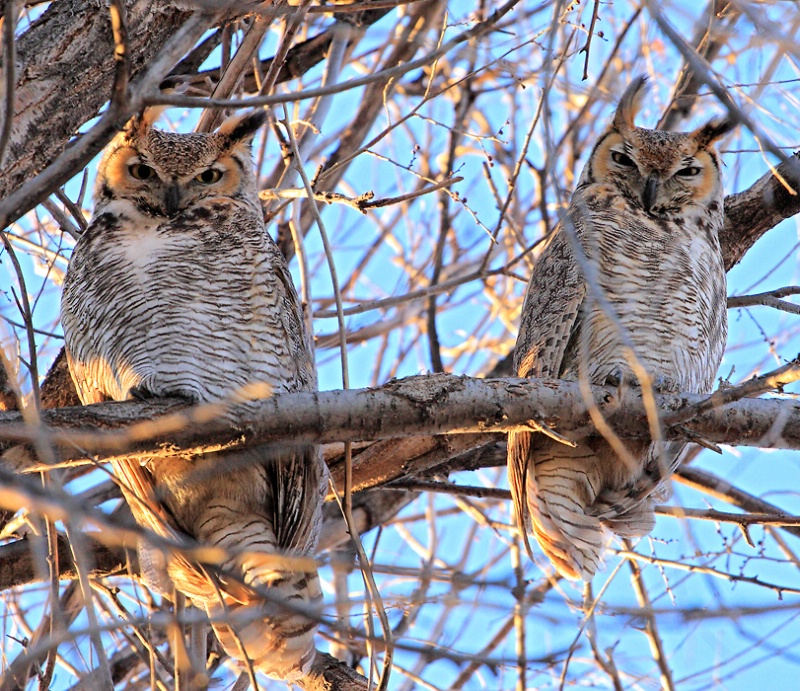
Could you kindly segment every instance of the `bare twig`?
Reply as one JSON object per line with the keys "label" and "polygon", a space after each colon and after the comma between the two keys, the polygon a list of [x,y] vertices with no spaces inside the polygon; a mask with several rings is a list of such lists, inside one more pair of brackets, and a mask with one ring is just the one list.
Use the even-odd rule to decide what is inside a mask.
{"label": "bare twig", "polygon": [[800,360],[794,360],[771,372],[751,379],[744,383],[737,386],[721,388],[703,401],[677,411],[664,417],[663,421],[665,425],[670,426],[682,423],[690,420],[697,415],[745,398],[758,396],[766,392],[773,391],[782,392],[785,385],[800,379]]}
{"label": "bare twig", "polygon": [[782,288],[757,294],[728,297],[728,308],[737,308],[761,305],[770,307],[793,314],[800,314],[800,305],[794,304],[781,299],[781,298],[800,294],[800,287],[794,286],[788,286]]}
{"label": "bare twig", "polygon": [[593,7],[591,19],[587,34],[587,38],[584,46],[580,49],[579,53],[585,53],[584,69],[582,78],[585,82],[589,75],[589,66],[591,42],[595,34],[595,27],[599,14],[600,0],[595,0]]}
{"label": "bare twig", "polygon": [[[675,686],[662,639],[660,635],[656,618],[645,614],[645,627],[646,633],[653,657],[660,671],[662,689],[669,691],[674,691]],[[631,558],[628,562],[631,572],[631,580],[633,589],[639,605],[643,612],[649,612],[652,608],[650,599],[639,564]],[[632,551],[630,540],[622,540],[628,551]]]}

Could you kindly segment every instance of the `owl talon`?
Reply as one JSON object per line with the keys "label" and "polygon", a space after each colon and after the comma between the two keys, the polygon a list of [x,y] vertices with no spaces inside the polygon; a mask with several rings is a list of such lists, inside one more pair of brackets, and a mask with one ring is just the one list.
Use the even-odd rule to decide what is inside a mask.
{"label": "owl talon", "polygon": [[663,375],[653,376],[651,380],[651,384],[654,390],[658,393],[665,393],[678,391],[681,388],[672,379]]}
{"label": "owl talon", "polygon": [[157,399],[170,398],[180,398],[186,400],[188,404],[194,405],[199,403],[200,399],[196,395],[177,390],[168,390],[161,393],[156,393],[144,386],[133,386],[129,391],[130,397],[143,402],[149,402]]}
{"label": "owl talon", "polygon": [[129,389],[129,393],[130,397],[137,399],[143,402],[147,402],[159,397],[157,395],[145,387],[143,386],[134,386]]}
{"label": "owl talon", "polygon": [[638,382],[628,374],[624,373],[621,369],[617,368],[605,377],[604,384],[608,386],[613,386],[621,389],[624,383],[631,386],[638,386]]}
{"label": "owl talon", "polygon": [[[638,378],[634,375],[628,372],[624,372],[620,369],[616,369],[605,377],[604,384],[608,386],[614,386],[621,390],[625,386],[633,388],[641,388],[641,384]],[[663,375],[656,375],[650,377],[650,384],[654,391],[658,393],[662,393],[678,391],[679,389],[671,378]]]}

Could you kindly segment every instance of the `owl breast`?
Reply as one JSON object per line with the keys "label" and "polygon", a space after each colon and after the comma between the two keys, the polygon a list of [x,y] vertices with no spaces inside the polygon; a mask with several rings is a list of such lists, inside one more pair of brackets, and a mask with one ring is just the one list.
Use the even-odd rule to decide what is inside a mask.
{"label": "owl breast", "polygon": [[130,397],[133,386],[159,396],[180,395],[198,401],[215,401],[247,385],[267,381],[277,391],[305,388],[309,382],[287,379],[287,372],[297,372],[286,328],[275,315],[284,312],[270,259],[271,243],[259,219],[248,209],[237,208],[231,203],[218,203],[213,209],[189,209],[171,220],[139,214],[132,206],[121,201],[97,218],[79,241],[65,286],[65,329],[71,333],[71,357],[85,370],[85,385],[117,401]]}
{"label": "owl breast", "polygon": [[[583,215],[582,244],[601,292],[609,302],[618,321],[610,319],[603,304],[593,297],[597,288],[588,287],[579,327],[569,347],[562,376],[571,379],[579,378],[580,348],[586,347],[591,356],[588,360],[588,376],[593,383],[603,384],[610,375],[633,374],[625,353],[626,341],[633,346],[637,358],[662,390],[705,392],[710,390],[722,355],[727,333],[725,273],[717,237],[723,216],[693,215],[690,208],[684,216],[672,214],[667,218],[648,216],[633,208],[612,189],[604,185],[591,185],[584,192],[581,207],[588,212]],[[616,199],[612,206],[599,200]]]}

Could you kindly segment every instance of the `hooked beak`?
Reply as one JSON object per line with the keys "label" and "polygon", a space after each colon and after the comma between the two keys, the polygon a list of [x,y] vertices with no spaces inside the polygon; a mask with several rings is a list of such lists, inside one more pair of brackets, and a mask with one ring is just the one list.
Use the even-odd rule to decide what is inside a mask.
{"label": "hooked beak", "polygon": [[647,179],[645,185],[642,199],[645,210],[649,212],[651,209],[655,201],[658,189],[658,178],[655,173],[651,173]]}
{"label": "hooked beak", "polygon": [[173,183],[166,188],[165,195],[165,205],[168,216],[173,216],[178,212],[180,208],[181,194],[179,186],[177,183]]}

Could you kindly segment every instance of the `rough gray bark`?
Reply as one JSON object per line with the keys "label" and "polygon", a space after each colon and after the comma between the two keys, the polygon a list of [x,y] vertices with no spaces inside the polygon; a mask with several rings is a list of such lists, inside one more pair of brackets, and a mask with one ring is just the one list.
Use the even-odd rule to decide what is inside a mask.
{"label": "rough gray bark", "polygon": [[[100,0],[63,0],[51,4],[45,13],[18,39],[13,131],[3,163],[3,174],[0,178],[0,200],[6,196],[45,167],[63,151],[82,125],[97,115],[100,109],[110,98],[114,76],[113,43],[108,5]],[[168,2],[148,0],[127,1],[130,76],[134,79],[191,14]]]}
{"label": "rough gray bark", "polygon": [[739,262],[759,238],[782,221],[795,215],[800,211],[800,178],[797,174],[797,163],[800,159],[800,152],[793,155],[789,160],[776,166],[777,175],[770,171],[766,173],[747,190],[727,196],[725,200],[725,224],[719,238],[727,271]]}
{"label": "rough gray bark", "polygon": [[[595,406],[621,438],[649,438],[648,423],[640,389],[619,390],[608,387],[593,387],[588,406],[578,383],[552,380],[518,379],[482,379],[444,374],[416,376],[393,381],[374,389],[279,394],[263,402],[257,416],[240,420],[238,429],[210,417],[208,408],[178,410],[182,402],[174,399],[116,402],[44,411],[42,430],[25,428],[18,412],[0,412],[0,439],[9,442],[33,441],[37,436],[60,445],[63,459],[82,458],[79,448],[101,459],[124,454],[171,454],[212,448],[244,437],[247,444],[319,443],[449,435],[442,461],[515,428],[531,423],[552,427],[561,435],[584,435],[591,429],[590,408]],[[769,448],[800,449],[800,405],[792,400],[749,398],[728,403],[724,401],[694,415],[695,408],[710,397],[696,394],[655,395],[662,417],[713,442]],[[379,464],[382,483],[407,473],[402,459],[394,456],[394,474]],[[424,446],[409,446],[411,458],[427,454],[434,448],[426,441]],[[678,427],[664,430],[666,439],[683,438],[684,432]],[[788,375],[778,383],[794,381]]]}

